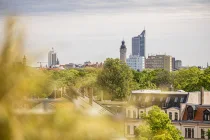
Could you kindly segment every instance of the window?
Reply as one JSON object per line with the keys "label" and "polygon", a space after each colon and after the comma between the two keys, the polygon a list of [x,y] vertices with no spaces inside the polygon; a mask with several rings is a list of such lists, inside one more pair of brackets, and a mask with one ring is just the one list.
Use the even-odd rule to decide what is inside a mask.
{"label": "window", "polygon": [[175,119],[177,122],[178,118],[178,114],[179,113],[175,112]]}
{"label": "window", "polygon": [[206,121],[210,121],[210,113],[209,109],[206,109],[203,113],[203,120]]}
{"label": "window", "polygon": [[132,111],[128,110],[128,118],[131,118],[131,112]]}
{"label": "window", "polygon": [[149,97],[148,96],[145,98],[145,102],[148,102],[149,101]]}
{"label": "window", "polygon": [[190,105],[187,109],[187,119],[189,120],[193,120],[193,109]]}
{"label": "window", "polygon": [[134,133],[135,134],[136,134],[135,131],[136,127],[135,125],[133,129]]}
{"label": "window", "polygon": [[169,112],[169,119],[172,120],[172,112]]}
{"label": "window", "polygon": [[171,102],[170,101],[170,97],[167,97],[166,102],[167,103]]}
{"label": "window", "polygon": [[201,138],[204,139],[205,139],[205,133],[204,129],[201,129]]}
{"label": "window", "polygon": [[181,97],[180,102],[181,103],[185,102],[184,101],[184,97]]}
{"label": "window", "polygon": [[127,125],[127,134],[130,134],[130,127],[131,126]]}
{"label": "window", "polygon": [[176,103],[178,101],[178,97],[175,97],[174,102]]}
{"label": "window", "polygon": [[185,138],[194,138],[194,128],[185,128]]}
{"label": "window", "polygon": [[133,111],[133,118],[136,118],[136,111]]}
{"label": "window", "polygon": [[133,95],[133,101],[137,100],[136,99],[135,95],[134,97]]}

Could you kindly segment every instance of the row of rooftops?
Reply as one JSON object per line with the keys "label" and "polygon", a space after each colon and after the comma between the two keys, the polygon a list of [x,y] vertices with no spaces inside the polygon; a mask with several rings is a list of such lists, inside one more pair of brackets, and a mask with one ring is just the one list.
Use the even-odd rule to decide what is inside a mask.
{"label": "row of rooftops", "polygon": [[154,90],[135,90],[131,92],[133,93],[131,94],[183,94],[181,95],[186,94],[187,94],[189,93],[182,90],[174,91],[168,91]]}
{"label": "row of rooftops", "polygon": [[180,104],[182,103],[200,105],[210,105],[210,92],[209,92],[202,90],[199,92],[186,92],[182,90],[176,91],[170,91],[152,90],[134,90],[136,91],[132,91],[132,93],[129,99],[129,104],[132,104],[137,106],[141,108],[148,107],[154,105],[156,105],[162,108],[167,108],[176,107],[180,108]]}

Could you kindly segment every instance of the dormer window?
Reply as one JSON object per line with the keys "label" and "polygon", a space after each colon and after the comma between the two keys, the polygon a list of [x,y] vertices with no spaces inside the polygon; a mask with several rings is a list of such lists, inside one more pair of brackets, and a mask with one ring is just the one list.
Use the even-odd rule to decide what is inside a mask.
{"label": "dormer window", "polygon": [[148,102],[149,101],[149,97],[148,95],[145,99],[145,102]]}
{"label": "dormer window", "polygon": [[135,95],[134,97],[133,95],[133,101],[137,100],[136,99]]}
{"label": "dormer window", "polygon": [[181,103],[185,102],[184,101],[184,97],[181,97],[180,102]]}
{"label": "dormer window", "polygon": [[152,100],[153,103],[155,101],[155,97],[153,97]]}
{"label": "dormer window", "polygon": [[193,120],[193,110],[192,106],[189,106],[187,109],[187,119],[189,120]]}
{"label": "dormer window", "polygon": [[175,97],[174,102],[177,103],[178,99],[178,97]]}
{"label": "dormer window", "polygon": [[206,121],[210,121],[210,110],[208,109],[206,109],[203,113],[203,120]]}
{"label": "dormer window", "polygon": [[166,99],[166,103],[169,103],[170,101],[170,97],[167,97]]}

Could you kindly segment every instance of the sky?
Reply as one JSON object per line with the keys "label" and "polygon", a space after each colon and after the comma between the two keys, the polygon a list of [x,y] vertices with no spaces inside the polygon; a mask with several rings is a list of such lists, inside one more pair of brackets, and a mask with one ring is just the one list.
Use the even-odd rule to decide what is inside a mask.
{"label": "sky", "polygon": [[139,35],[145,27],[146,31],[146,52],[147,56],[153,54],[165,54],[173,56],[178,60],[182,60],[184,66],[206,66],[208,61],[210,64],[210,0],[135,0],[59,0],[59,2],[56,0],[0,0],[0,40],[3,40],[4,33],[3,33],[5,17],[8,15],[16,15],[20,24],[24,27],[25,35],[25,55],[29,57],[33,55],[33,60],[32,65],[37,65],[37,61],[47,62],[47,56],[48,52],[53,47],[57,54],[61,64],[74,63],[82,63],[86,61],[97,62],[102,62],[107,58],[119,58],[120,55],[119,50],[123,38],[127,47],[127,58],[131,53],[131,41],[132,37]]}

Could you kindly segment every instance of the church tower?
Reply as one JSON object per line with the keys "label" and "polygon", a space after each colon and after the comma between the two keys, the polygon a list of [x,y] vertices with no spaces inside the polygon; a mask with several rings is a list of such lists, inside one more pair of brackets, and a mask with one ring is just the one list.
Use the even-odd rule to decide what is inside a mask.
{"label": "church tower", "polygon": [[126,63],[126,55],[127,49],[125,45],[125,41],[123,39],[122,44],[120,48],[120,59],[121,61]]}

